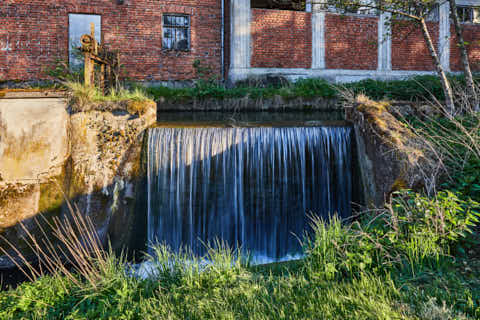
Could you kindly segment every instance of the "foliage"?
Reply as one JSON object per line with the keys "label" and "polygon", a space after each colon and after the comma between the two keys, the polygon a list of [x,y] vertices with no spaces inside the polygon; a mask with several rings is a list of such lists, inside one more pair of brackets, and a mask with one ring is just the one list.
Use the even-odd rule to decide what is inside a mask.
{"label": "foliage", "polygon": [[369,8],[392,13],[394,18],[399,17],[405,17],[413,19],[425,18],[437,4],[437,0],[384,0],[380,1],[372,0],[328,0],[324,1],[316,1],[331,6],[333,6],[346,12],[356,12],[361,8]]}
{"label": "foliage", "polygon": [[437,156],[438,162],[443,165],[445,174],[440,180],[440,188],[451,190],[459,194],[464,198],[470,197],[479,202],[480,200],[480,113],[470,112],[468,109],[466,114],[462,114],[454,118],[450,117],[436,116],[429,116],[425,119],[421,119],[417,117],[410,119],[405,119],[406,124],[415,131],[417,135],[422,137],[427,140]]}
{"label": "foliage", "polygon": [[[172,88],[160,86],[142,88],[157,101],[163,98],[176,101],[186,101],[194,99],[201,99],[214,98],[218,99],[239,98],[248,97],[253,99],[266,98],[270,98],[278,96],[288,99],[301,98],[320,98],[331,99],[340,97],[338,91],[344,89],[352,90],[356,94],[364,94],[370,98],[375,100],[386,99],[405,101],[425,101],[432,98],[443,100],[444,96],[442,86],[438,77],[432,76],[419,76],[406,80],[385,81],[371,80],[364,80],[357,82],[340,85],[333,85],[322,79],[303,79],[283,87],[269,87],[263,88],[242,86],[233,88],[226,88],[210,81],[198,81],[194,87],[188,88]],[[460,85],[465,83],[464,77],[452,76],[450,79]]]}
{"label": "foliage", "polygon": [[89,105],[108,102],[137,101],[146,101],[151,99],[141,88],[136,88],[132,90],[121,88],[118,90],[111,88],[108,94],[104,95],[98,88],[91,86],[87,86],[79,82],[66,82],[65,84],[71,94],[71,104],[77,109],[82,110]]}
{"label": "foliage", "polygon": [[78,82],[83,81],[83,62],[84,58],[82,54],[78,48],[73,48],[73,52],[74,56],[82,62],[82,67],[72,68],[69,64],[68,60],[58,58],[52,63],[48,65],[44,68],[43,73],[57,82],[61,84],[64,82]]}
{"label": "foliage", "polygon": [[461,200],[451,192],[441,192],[433,199],[409,192],[404,192],[396,194],[391,205],[380,213],[376,213],[375,217],[365,223],[357,222],[350,225],[342,225],[341,221],[335,216],[329,224],[317,219],[314,223],[314,238],[306,242],[307,262],[317,271],[316,276],[329,280],[346,277],[355,277],[367,270],[376,273],[387,273],[393,271],[397,273],[414,275],[425,268],[433,269],[441,267],[445,257],[449,257],[451,245],[472,232],[472,228],[478,221],[480,205],[472,200],[467,201]]}
{"label": "foliage", "polygon": [[288,99],[292,99],[298,97],[315,98],[313,97],[334,98],[336,95],[336,91],[333,86],[326,81],[321,79],[305,79],[297,82],[286,87],[270,87],[264,88],[241,86],[229,89],[217,84],[216,82],[200,80],[196,82],[194,87],[188,88],[151,87],[145,88],[146,92],[152,96],[157,100],[164,98],[171,100],[182,101],[186,101],[194,99],[205,99],[210,98],[223,99],[248,97],[253,99],[266,98],[272,98],[275,96],[280,96]]}
{"label": "foliage", "polygon": [[432,199],[409,192],[398,193],[389,208],[372,216],[347,225],[334,216],[329,223],[314,219],[314,233],[304,241],[307,251],[306,260],[278,265],[248,267],[237,253],[221,242],[214,243],[204,258],[197,258],[186,250],[174,253],[164,246],[157,246],[149,261],[151,268],[150,277],[144,280],[133,275],[140,271],[122,267],[122,261],[110,256],[107,260],[107,267],[94,287],[87,281],[74,281],[62,275],[44,276],[32,283],[25,283],[16,289],[0,292],[0,319],[7,319],[215,319],[308,319],[322,317],[336,319],[443,319],[477,318],[480,314],[480,261],[454,259],[449,253],[471,228],[477,217],[478,204],[471,201],[463,201],[450,192],[442,192]]}

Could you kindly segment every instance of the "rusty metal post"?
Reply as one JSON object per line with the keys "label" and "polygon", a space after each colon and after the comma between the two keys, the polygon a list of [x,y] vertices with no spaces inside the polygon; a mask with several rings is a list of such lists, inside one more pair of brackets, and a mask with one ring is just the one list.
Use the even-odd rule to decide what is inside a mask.
{"label": "rusty metal post", "polygon": [[90,57],[90,53],[88,52],[85,53],[84,70],[84,82],[86,86],[91,86],[92,84],[92,61]]}
{"label": "rusty metal post", "polygon": [[99,86],[101,90],[101,92],[105,94],[105,64],[101,64],[100,69]]}
{"label": "rusty metal post", "polygon": [[[118,51],[109,51],[105,46],[98,43],[95,39],[95,26],[92,22],[90,25],[90,35],[86,34],[81,37],[81,42],[82,46],[80,49],[85,54],[85,66],[84,71],[85,85],[90,86],[98,86],[105,93],[107,82],[109,87],[115,87],[117,90],[119,85],[120,63],[120,55]],[[97,63],[100,67],[96,69],[96,65]]]}

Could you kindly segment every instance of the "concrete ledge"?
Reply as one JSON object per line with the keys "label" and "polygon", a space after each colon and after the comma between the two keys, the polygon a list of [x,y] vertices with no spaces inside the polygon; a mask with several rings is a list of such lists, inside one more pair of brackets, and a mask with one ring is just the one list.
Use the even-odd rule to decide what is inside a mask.
{"label": "concrete ledge", "polygon": [[0,99],[20,99],[43,98],[63,98],[67,96],[67,93],[64,91],[32,91],[24,90],[26,91],[18,90],[0,90]]}

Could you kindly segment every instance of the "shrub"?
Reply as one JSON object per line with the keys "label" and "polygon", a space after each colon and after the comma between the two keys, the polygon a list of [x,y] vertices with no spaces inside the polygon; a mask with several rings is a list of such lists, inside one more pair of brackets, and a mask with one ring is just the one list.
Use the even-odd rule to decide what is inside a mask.
{"label": "shrub", "polygon": [[308,256],[307,261],[315,276],[330,279],[341,277],[356,277],[366,270],[379,274],[384,274],[393,270],[406,274],[414,274],[421,270],[438,268],[444,262],[444,258],[449,256],[452,245],[472,231],[472,227],[478,222],[480,205],[472,200],[466,201],[460,199],[454,194],[447,191],[438,193],[436,197],[432,199],[407,191],[396,193],[389,207],[362,223],[358,221],[350,225],[342,225],[341,221],[335,215],[329,223],[317,218],[313,223],[313,239],[307,238],[305,242]]}
{"label": "shrub", "polygon": [[[234,88],[228,89],[216,82],[200,80],[196,82],[194,87],[184,88],[172,88],[160,86],[144,88],[156,100],[162,98],[176,100],[182,100],[214,98],[218,99],[247,97],[254,98],[270,98],[275,96],[279,96],[290,99],[298,97],[309,98],[314,98],[318,97],[327,99],[340,98],[339,90],[347,89],[351,91],[356,95],[363,94],[374,100],[380,100],[384,99],[406,101],[427,101],[432,99],[444,100],[443,90],[439,79],[435,76],[419,76],[406,80],[384,81],[373,80],[369,79],[341,85],[334,85],[323,79],[301,79],[293,83],[281,86],[259,87],[253,86],[251,82]],[[450,77],[451,81],[458,85],[462,85],[465,80],[461,77]]]}

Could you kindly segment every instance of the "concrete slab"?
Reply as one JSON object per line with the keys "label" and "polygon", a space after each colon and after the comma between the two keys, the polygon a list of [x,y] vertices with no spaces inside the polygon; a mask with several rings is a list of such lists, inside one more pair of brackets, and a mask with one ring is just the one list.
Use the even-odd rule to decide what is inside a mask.
{"label": "concrete slab", "polygon": [[35,181],[41,181],[44,177],[60,174],[64,162],[68,155],[68,132],[69,118],[66,108],[67,104],[65,99],[51,98],[43,99],[0,99],[0,182],[7,183],[31,183]]}

